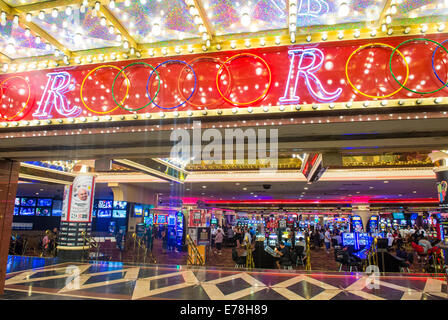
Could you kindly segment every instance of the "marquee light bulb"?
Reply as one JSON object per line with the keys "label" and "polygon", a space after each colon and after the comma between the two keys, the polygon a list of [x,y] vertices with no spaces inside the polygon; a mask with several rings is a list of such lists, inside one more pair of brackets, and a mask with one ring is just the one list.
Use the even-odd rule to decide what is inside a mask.
{"label": "marquee light bulb", "polygon": [[249,26],[251,21],[251,18],[248,13],[247,14],[246,12],[242,14],[241,19],[241,24],[244,26]]}
{"label": "marquee light bulb", "polygon": [[348,16],[350,12],[350,8],[347,3],[342,3],[339,8],[338,12],[338,16],[341,17],[346,17]]}
{"label": "marquee light bulb", "polygon": [[115,9],[115,2],[116,1],[112,0],[109,2],[109,8],[111,9]]}
{"label": "marquee light bulb", "polygon": [[44,11],[40,11],[38,15],[38,17],[40,20],[44,20],[45,16],[45,12]]}
{"label": "marquee light bulb", "polygon": [[66,15],[69,16],[72,14],[72,8],[69,6],[68,5],[65,11]]}
{"label": "marquee light bulb", "polygon": [[52,16],[53,18],[57,18],[59,12],[58,11],[55,7],[52,11]]}
{"label": "marquee light bulb", "polygon": [[31,22],[32,20],[32,14],[31,13],[27,13],[25,18],[27,22]]}
{"label": "marquee light bulb", "polygon": [[158,23],[154,23],[152,28],[151,33],[155,36],[156,36],[160,35],[161,31],[161,28],[159,24]]}

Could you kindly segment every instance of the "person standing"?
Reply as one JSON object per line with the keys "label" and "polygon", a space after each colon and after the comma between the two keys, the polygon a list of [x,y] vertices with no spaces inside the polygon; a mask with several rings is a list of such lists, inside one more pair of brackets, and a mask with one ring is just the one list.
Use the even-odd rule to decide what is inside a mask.
{"label": "person standing", "polygon": [[[223,238],[224,240],[224,235],[221,228],[218,228],[216,234],[215,238],[215,242],[216,248],[218,252],[217,252],[220,256],[222,253],[221,253]],[[216,253],[216,251],[214,252]]]}
{"label": "person standing", "polygon": [[327,253],[328,254],[330,253],[331,237],[330,231],[327,227],[325,234],[324,235],[324,241]]}
{"label": "person standing", "polygon": [[162,244],[162,252],[165,253],[166,253],[167,247],[167,240],[168,236],[166,231],[164,227],[161,232]]}

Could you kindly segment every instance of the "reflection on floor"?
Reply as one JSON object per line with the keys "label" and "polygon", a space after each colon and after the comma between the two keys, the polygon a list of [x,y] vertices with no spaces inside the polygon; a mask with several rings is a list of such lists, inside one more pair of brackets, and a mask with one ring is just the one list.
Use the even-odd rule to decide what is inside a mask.
{"label": "reflection on floor", "polygon": [[[141,266],[129,265],[118,262],[67,263],[51,264],[58,261],[48,261],[36,268],[31,258],[11,257],[11,264],[5,286],[5,294],[0,298],[6,299],[160,299],[203,300],[207,299],[220,300],[224,299],[229,300],[243,299],[254,300],[276,300],[280,299],[301,300],[311,299],[316,300],[409,300],[448,299],[446,280],[442,275],[430,277],[422,274],[393,274],[376,278],[374,282],[365,275],[354,273],[316,272],[264,270],[255,271],[208,268],[191,268],[184,266]],[[29,265],[31,269],[23,270],[22,265]],[[19,263],[22,259],[28,262]]]}

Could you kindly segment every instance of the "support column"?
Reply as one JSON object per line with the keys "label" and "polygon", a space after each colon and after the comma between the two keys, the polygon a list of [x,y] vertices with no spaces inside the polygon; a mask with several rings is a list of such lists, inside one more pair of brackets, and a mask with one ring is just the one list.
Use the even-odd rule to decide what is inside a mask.
{"label": "support column", "polygon": [[353,215],[357,215],[361,217],[363,225],[363,230],[366,231],[367,229],[367,225],[369,222],[370,218],[372,215],[370,211],[370,208],[368,203],[364,204],[353,204],[352,207],[353,208],[352,211]]}
{"label": "support column", "polygon": [[18,162],[7,160],[2,160],[0,163],[0,295],[4,294],[4,287],[6,275],[6,270],[9,248],[15,200],[17,190],[18,176],[20,164]]}
{"label": "support column", "polygon": [[91,175],[80,175],[75,178],[72,186],[66,186],[64,192],[63,207],[60,226],[60,230],[58,240],[57,255],[61,260],[77,261],[87,257],[89,250],[89,245],[86,240],[90,237],[91,231],[92,212],[95,187],[95,178]]}

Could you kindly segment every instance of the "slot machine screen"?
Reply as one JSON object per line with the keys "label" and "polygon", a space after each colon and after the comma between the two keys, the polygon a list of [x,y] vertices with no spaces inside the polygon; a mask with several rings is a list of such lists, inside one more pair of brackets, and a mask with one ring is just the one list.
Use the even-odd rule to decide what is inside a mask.
{"label": "slot machine screen", "polygon": [[113,208],[117,210],[126,210],[127,206],[127,202],[125,201],[113,201]]}
{"label": "slot machine screen", "polygon": [[212,219],[211,219],[210,223],[213,224],[217,224],[217,220],[218,219],[214,218]]}
{"label": "slot machine screen", "polygon": [[299,240],[301,238],[305,239],[303,232],[297,232],[296,235],[296,240]]}
{"label": "slot machine screen", "polygon": [[98,218],[110,218],[112,214],[111,210],[99,209],[98,208],[97,214]]}
{"label": "slot machine screen", "polygon": [[126,212],[128,211],[124,210],[113,210],[113,212],[112,217],[115,218],[126,218]]}
{"label": "slot machine screen", "polygon": [[23,207],[20,210],[20,215],[25,216],[34,216],[35,214],[35,208],[31,208]]}
{"label": "slot machine screen", "polygon": [[112,209],[112,206],[113,202],[109,200],[99,200],[98,203],[98,208],[101,209]]}
{"label": "slot machine screen", "polygon": [[355,244],[355,234],[353,233],[342,233],[342,240],[343,246],[354,246]]}
{"label": "slot machine screen", "polygon": [[171,226],[175,226],[176,222],[176,220],[175,216],[170,216],[172,215],[168,216],[168,225]]}
{"label": "slot machine screen", "polygon": [[358,236],[358,240],[359,240],[358,242],[360,246],[367,246],[369,243],[369,237],[367,233],[359,233]]}
{"label": "slot machine screen", "polygon": [[36,199],[34,198],[21,198],[21,206],[24,207],[35,207],[36,205]]}
{"label": "slot machine screen", "polygon": [[51,214],[51,209],[47,208],[37,207],[36,210],[36,216],[50,216]]}
{"label": "slot machine screen", "polygon": [[412,220],[416,220],[418,218],[418,214],[416,213],[414,213],[412,214],[410,219]]}
{"label": "slot machine screen", "polygon": [[157,224],[167,224],[167,216],[165,215],[160,214],[158,215],[157,216]]}
{"label": "slot machine screen", "polygon": [[143,213],[143,209],[142,205],[135,205],[134,208],[134,216],[137,217],[141,217]]}
{"label": "slot machine screen", "polygon": [[37,204],[37,206],[42,207],[51,207],[52,205],[52,199],[47,199],[39,198]]}

